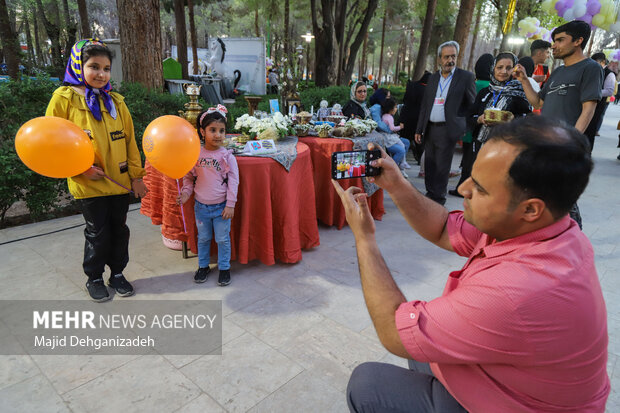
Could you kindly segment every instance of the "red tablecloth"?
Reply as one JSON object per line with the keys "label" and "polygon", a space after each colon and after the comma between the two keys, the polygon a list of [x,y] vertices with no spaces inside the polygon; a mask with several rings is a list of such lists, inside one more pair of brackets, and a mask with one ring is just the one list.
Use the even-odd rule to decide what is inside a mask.
{"label": "red tablecloth", "polygon": [[[319,237],[315,207],[315,194],[312,173],[312,161],[309,147],[302,143],[297,143],[298,155],[289,172],[281,165],[272,159],[259,157],[236,157],[239,166],[240,180],[238,191],[238,198],[231,226],[232,259],[244,264],[257,258],[266,265],[274,265],[276,260],[285,263],[295,263],[302,259],[301,250],[319,246]],[[144,180],[150,192],[142,201],[141,213],[151,218],[154,225],[162,225],[162,233],[166,238],[188,242],[189,249],[197,253],[195,219],[193,209],[193,197],[183,206],[189,234],[184,235],[180,208],[175,202],[177,191],[175,180],[165,177],[147,163],[147,175]]]}
{"label": "red tablecloth", "polygon": [[[307,144],[310,148],[314,170],[314,180],[316,195],[316,212],[318,220],[327,225],[332,226],[336,226],[340,230],[346,223],[346,217],[343,205],[334,188],[331,182],[331,156],[333,152],[340,151],[351,151],[353,147],[353,142],[346,139],[330,138],[308,137],[299,138],[299,141]],[[383,190],[379,189],[368,200],[372,216],[376,219],[380,221],[385,212],[383,204]],[[351,186],[363,187],[361,178],[349,179],[339,180],[340,185],[345,189]]]}

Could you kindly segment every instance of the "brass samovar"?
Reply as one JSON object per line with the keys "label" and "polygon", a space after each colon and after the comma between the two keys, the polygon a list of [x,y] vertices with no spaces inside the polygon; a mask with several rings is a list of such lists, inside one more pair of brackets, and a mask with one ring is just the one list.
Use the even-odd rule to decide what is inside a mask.
{"label": "brass samovar", "polygon": [[191,83],[187,83],[183,85],[185,93],[189,96],[190,102],[184,104],[186,111],[178,110],[179,116],[187,120],[192,126],[196,127],[196,120],[199,115],[202,111],[202,106],[198,102],[198,98],[202,85],[193,84]]}

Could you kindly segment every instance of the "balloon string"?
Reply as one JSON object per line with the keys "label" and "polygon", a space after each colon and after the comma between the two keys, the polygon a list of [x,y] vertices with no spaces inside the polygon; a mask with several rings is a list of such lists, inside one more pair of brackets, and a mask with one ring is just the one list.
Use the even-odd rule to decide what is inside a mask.
{"label": "balloon string", "polygon": [[[187,234],[186,223],[184,214],[183,205],[181,204],[180,206],[183,223],[184,233]],[[181,195],[181,191],[178,178],[177,180],[176,178],[177,187],[179,195]]]}
{"label": "balloon string", "polygon": [[104,177],[108,179],[108,180],[121,187],[127,190],[131,193],[133,194],[134,192],[130,189],[126,187],[118,182],[114,180],[107,175],[104,175]]}

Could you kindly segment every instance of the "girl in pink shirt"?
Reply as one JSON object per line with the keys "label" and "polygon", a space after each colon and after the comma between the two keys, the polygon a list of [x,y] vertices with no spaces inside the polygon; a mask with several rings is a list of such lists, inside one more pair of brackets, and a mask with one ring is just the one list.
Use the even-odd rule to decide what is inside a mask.
{"label": "girl in pink shirt", "polygon": [[388,126],[391,131],[395,133],[399,131],[403,128],[403,123],[401,123],[397,126],[394,125],[394,119],[393,115],[397,112],[397,105],[395,99],[386,99],[381,105],[382,119]]}
{"label": "girl in pink shirt", "polygon": [[225,137],[226,117],[227,109],[219,104],[217,108],[211,108],[201,113],[197,120],[197,129],[200,137],[204,142],[196,165],[183,179],[184,184],[180,194],[177,199],[177,203],[182,204],[188,200],[193,192],[195,196],[195,214],[198,233],[198,249],[199,267],[194,276],[194,282],[199,283],[206,282],[209,271],[211,237],[214,232],[218,249],[218,264],[219,272],[218,285],[225,286],[230,283],[230,259],[231,255],[230,234],[231,220],[234,215],[239,179],[238,165],[233,154],[222,146]]}

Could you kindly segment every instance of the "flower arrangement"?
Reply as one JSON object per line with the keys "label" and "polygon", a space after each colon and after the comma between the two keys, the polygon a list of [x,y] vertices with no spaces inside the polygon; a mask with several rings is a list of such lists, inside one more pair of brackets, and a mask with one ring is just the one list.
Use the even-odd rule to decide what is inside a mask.
{"label": "flower arrangement", "polygon": [[315,131],[318,133],[319,137],[326,137],[330,134],[329,133],[333,128],[332,126],[326,123],[320,125],[318,125],[314,127]]}
{"label": "flower arrangement", "polygon": [[345,126],[353,128],[354,132],[356,136],[363,136],[369,133],[377,127],[377,123],[374,121],[369,119],[367,120],[353,119],[346,122]]}
{"label": "flower arrangement", "polygon": [[[276,133],[278,138],[286,137],[290,130],[290,127],[292,123],[289,118],[283,115],[279,112],[276,112],[273,116],[261,119],[245,114],[236,119],[234,129],[242,134],[247,136],[251,139],[255,139],[265,131],[271,129]],[[271,135],[274,133],[268,133]]]}

